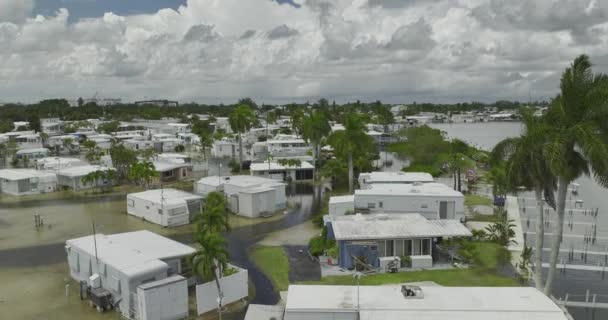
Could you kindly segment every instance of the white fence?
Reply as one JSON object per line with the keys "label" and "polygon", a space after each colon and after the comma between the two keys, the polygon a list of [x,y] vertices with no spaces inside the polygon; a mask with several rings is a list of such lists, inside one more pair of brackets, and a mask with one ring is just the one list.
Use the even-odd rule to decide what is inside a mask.
{"label": "white fence", "polygon": [[[224,297],[222,301],[223,306],[248,297],[248,270],[232,267],[238,270],[238,272],[229,276],[221,278],[219,281]],[[217,309],[217,303],[218,293],[215,281],[212,281],[196,286],[197,309],[198,315]]]}

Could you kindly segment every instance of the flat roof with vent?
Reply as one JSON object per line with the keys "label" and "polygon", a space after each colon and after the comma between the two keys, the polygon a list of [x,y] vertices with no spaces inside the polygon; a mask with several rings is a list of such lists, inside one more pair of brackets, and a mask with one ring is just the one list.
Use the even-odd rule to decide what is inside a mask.
{"label": "flat roof with vent", "polygon": [[446,185],[440,183],[436,183],[425,183],[420,185],[410,184],[389,184],[375,183],[368,189],[355,190],[355,195],[372,195],[395,196],[422,195],[433,196],[456,197],[464,197],[462,193],[452,189]]}
{"label": "flat roof with vent", "polygon": [[454,220],[429,220],[417,213],[410,213],[406,214],[373,214],[365,215],[361,214],[340,216],[332,218],[332,227],[336,240],[358,240],[391,239],[424,238],[434,237],[471,236],[470,232],[461,222]]}
{"label": "flat roof with vent", "polygon": [[290,319],[290,313],[299,315],[305,313],[313,316],[318,313],[338,313],[359,312],[360,320],[405,319],[428,320],[488,320],[492,319],[509,320],[567,320],[566,315],[553,301],[537,289],[530,287],[458,287],[420,286],[423,298],[405,298],[401,285],[360,286],[357,298],[357,286],[290,285],[288,291],[285,312],[285,319]]}
{"label": "flat roof with vent", "polygon": [[434,179],[431,174],[424,172],[381,172],[377,171],[375,172],[361,173],[359,178],[364,178],[367,184],[374,183],[408,183],[421,182],[423,183],[434,182]]}

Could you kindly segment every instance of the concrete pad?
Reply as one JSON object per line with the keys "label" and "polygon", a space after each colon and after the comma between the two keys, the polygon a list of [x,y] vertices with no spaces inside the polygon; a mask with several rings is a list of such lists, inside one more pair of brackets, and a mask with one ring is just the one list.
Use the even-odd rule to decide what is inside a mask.
{"label": "concrete pad", "polygon": [[305,222],[290,228],[270,233],[263,240],[259,242],[260,245],[269,246],[282,246],[286,245],[291,246],[308,245],[309,240],[314,237],[320,235],[321,231],[310,221]]}

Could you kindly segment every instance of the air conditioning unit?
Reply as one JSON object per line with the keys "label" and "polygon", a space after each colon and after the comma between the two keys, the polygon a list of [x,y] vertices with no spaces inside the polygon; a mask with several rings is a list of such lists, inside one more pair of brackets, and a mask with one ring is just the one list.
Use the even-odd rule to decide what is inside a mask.
{"label": "air conditioning unit", "polygon": [[399,268],[401,264],[400,257],[396,256],[390,256],[388,257],[380,257],[379,259],[380,271],[382,273],[393,273],[398,272]]}

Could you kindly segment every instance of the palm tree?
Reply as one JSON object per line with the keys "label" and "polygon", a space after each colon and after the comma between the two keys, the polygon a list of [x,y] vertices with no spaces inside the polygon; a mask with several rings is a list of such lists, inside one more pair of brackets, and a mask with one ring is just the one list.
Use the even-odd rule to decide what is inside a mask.
{"label": "palm tree", "polygon": [[197,234],[196,239],[199,249],[190,256],[190,262],[195,273],[205,282],[215,280],[218,293],[218,311],[219,319],[222,320],[222,303],[223,295],[219,279],[226,268],[228,263],[228,254],[225,241],[218,233],[205,231]]}
{"label": "palm tree", "polygon": [[131,181],[142,186],[148,186],[151,182],[153,178],[158,176],[158,172],[156,172],[154,164],[148,161],[142,161],[144,162],[139,162],[131,164],[129,168],[128,176]]}
{"label": "palm tree", "polygon": [[276,123],[278,117],[276,112],[272,111],[267,111],[266,114],[266,136],[269,137],[270,135],[269,128],[269,124],[274,123],[272,124]]}
{"label": "palm tree", "polygon": [[218,233],[230,230],[229,217],[227,209],[227,204],[223,194],[218,192],[212,192],[207,195],[205,201],[204,210],[196,215],[194,219],[196,224],[197,232],[216,232]]}
{"label": "palm tree", "polygon": [[302,134],[302,130],[304,114],[303,110],[300,108],[293,108],[291,111],[290,109],[291,127],[292,131],[296,133],[296,135],[298,135]]}
{"label": "palm tree", "polygon": [[333,147],[337,155],[343,158],[347,158],[348,164],[349,191],[353,193],[353,184],[354,174],[353,159],[354,155],[362,152],[366,152],[373,148],[371,138],[366,133],[365,125],[361,116],[355,113],[350,113],[345,116],[343,123],[345,129],[333,133],[328,139],[329,144]]}
{"label": "palm tree", "polygon": [[241,171],[243,160],[243,153],[242,134],[250,129],[255,119],[255,114],[249,106],[245,105],[239,105],[229,116],[229,121],[231,128],[234,132],[238,134],[239,146],[239,172]]}
{"label": "palm tree", "polygon": [[[543,118],[534,117],[530,110],[524,110],[521,115],[524,126],[524,131],[520,137],[505,139],[496,145],[491,154],[491,158],[494,165],[493,171],[503,167],[500,174],[495,172],[496,180],[502,180],[500,193],[505,194],[510,191],[516,191],[519,186],[534,191],[537,206],[537,211],[535,249],[535,269],[534,280],[537,289],[543,290],[542,265],[542,256],[544,244],[544,205],[546,201],[554,207],[553,195],[556,185],[555,177],[550,170],[546,153],[544,149],[550,135],[550,128]],[[498,167],[499,162],[502,166]]]}
{"label": "palm tree", "polygon": [[92,188],[94,190],[98,187],[101,180],[103,180],[104,176],[104,172],[100,170],[96,170],[96,171],[91,172],[84,176],[81,180],[83,184],[93,184]]}
{"label": "palm tree", "polygon": [[568,185],[582,175],[592,176],[597,183],[604,187],[608,187],[608,110],[606,106],[608,99],[608,76],[603,74],[593,75],[588,56],[582,55],[575,59],[572,65],[563,72],[560,85],[561,92],[553,101],[547,113],[548,120],[554,132],[546,148],[551,169],[557,177],[558,184],[557,195],[557,231],[552,245],[547,278],[544,291],[546,295],[550,293],[555,273],[563,231],[563,226]]}
{"label": "palm tree", "polygon": [[312,143],[313,147],[313,179],[316,179],[316,169],[319,156],[320,152],[320,148],[322,139],[328,136],[331,131],[331,127],[323,112],[315,111],[309,115],[304,117],[302,127],[302,136],[307,143]]}

